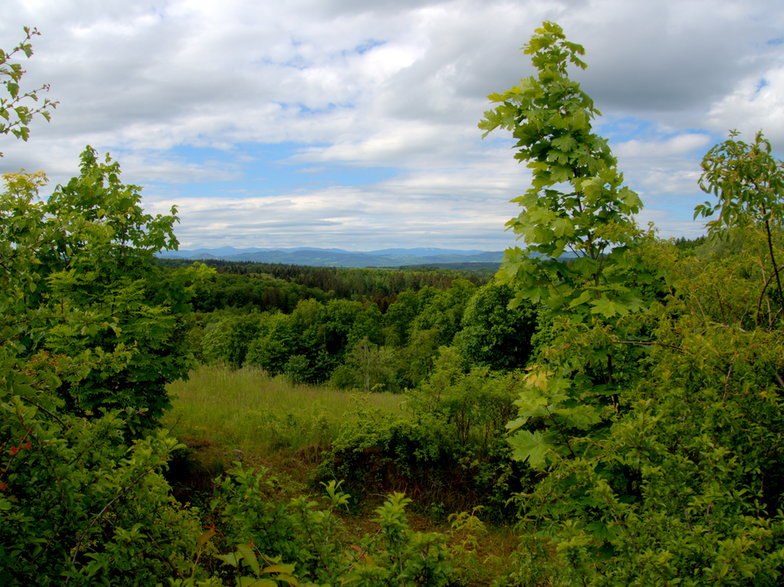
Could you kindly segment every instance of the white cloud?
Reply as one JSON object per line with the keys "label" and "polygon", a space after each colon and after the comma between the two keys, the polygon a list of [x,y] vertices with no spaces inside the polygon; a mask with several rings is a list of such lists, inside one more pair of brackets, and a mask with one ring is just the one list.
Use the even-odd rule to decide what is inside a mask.
{"label": "white cloud", "polygon": [[705,234],[705,223],[698,220],[681,220],[673,219],[670,211],[647,206],[637,217],[637,221],[640,226],[644,228],[650,223],[654,224],[656,228],[658,236],[665,239],[672,238],[685,237],[691,239],[697,238]]}
{"label": "white cloud", "polygon": [[614,148],[614,152],[620,157],[649,157],[654,158],[670,156],[686,155],[698,149],[702,149],[709,144],[711,137],[705,133],[685,133],[666,139],[649,141],[645,140],[633,139],[617,144]]}
{"label": "white cloud", "polygon": [[743,132],[748,140],[759,130],[763,130],[768,138],[780,149],[784,148],[784,65],[781,67],[768,71],[761,77],[756,78],[752,77],[740,80],[732,92],[713,104],[708,114],[707,124],[711,128],[723,133],[733,129]]}
{"label": "white cloud", "polygon": [[[46,169],[57,183],[75,173],[78,154],[86,144],[115,153],[129,181],[147,185],[145,200],[156,207],[179,201],[183,219],[178,231],[184,242],[301,245],[303,239],[329,246],[383,240],[390,246],[465,242],[509,242],[501,224],[516,210],[506,201],[526,189],[526,169],[513,161],[506,137],[480,142],[476,124],[488,106],[486,94],[507,88],[532,71],[520,48],[543,19],[560,21],[570,39],[586,46],[588,71],[575,73],[606,115],[643,121],[646,130],[614,137],[614,149],[628,180],[668,227],[690,231],[691,203],[702,197],[695,184],[700,153],[732,128],[753,131],[764,128],[777,145],[784,145],[784,46],[778,42],[784,23],[778,0],[653,0],[644,3],[619,0],[297,0],[282,2],[190,0],[6,0],[0,4],[0,47],[7,48],[19,40],[22,24],[36,25],[44,35],[34,40],[35,56],[25,64],[30,84],[52,83],[51,97],[61,101],[51,124],[36,123],[28,145],[0,137],[0,170]],[[286,144],[289,158],[275,173],[291,173],[287,188],[259,190],[256,158],[248,146]],[[348,171],[384,167],[392,173],[358,187],[340,178]],[[189,159],[183,148],[220,149],[221,158]],[[334,170],[332,187],[318,179]]]}

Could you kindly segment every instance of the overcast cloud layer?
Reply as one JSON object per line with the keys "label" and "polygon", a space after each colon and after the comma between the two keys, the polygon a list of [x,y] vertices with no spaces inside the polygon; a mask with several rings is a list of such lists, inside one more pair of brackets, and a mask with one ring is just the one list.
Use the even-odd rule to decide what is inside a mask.
{"label": "overcast cloud layer", "polygon": [[35,57],[25,62],[27,86],[51,82],[50,97],[61,102],[50,123],[34,123],[29,144],[0,136],[0,171],[45,170],[55,184],[77,173],[78,155],[86,144],[111,153],[122,165],[125,180],[144,187],[144,207],[156,213],[178,205],[180,247],[337,247],[354,250],[420,246],[499,250],[514,243],[503,223],[519,211],[508,201],[527,188],[527,170],[512,159],[511,140],[501,135],[483,140],[476,125],[489,105],[485,95],[506,89],[533,71],[520,49],[543,19],[562,24],[570,40],[585,45],[589,70],[575,73],[604,115],[595,128],[610,140],[628,184],[640,193],[646,206],[639,221],[654,221],[663,237],[701,234],[703,225],[691,221],[693,206],[706,198],[697,187],[699,158],[734,127],[748,137],[761,128],[778,149],[784,145],[784,11],[779,0],[515,0],[222,0],[3,0],[0,4],[0,48],[9,49],[21,39],[23,25],[35,26],[44,34],[34,40]]}

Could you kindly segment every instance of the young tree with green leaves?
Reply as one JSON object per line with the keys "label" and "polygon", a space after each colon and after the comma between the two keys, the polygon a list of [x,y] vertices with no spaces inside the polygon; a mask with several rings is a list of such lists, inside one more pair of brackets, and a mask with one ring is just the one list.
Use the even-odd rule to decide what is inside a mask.
{"label": "young tree with green leaves", "polygon": [[513,199],[525,209],[506,224],[527,244],[524,249],[508,249],[501,275],[515,283],[519,297],[537,303],[543,303],[553,311],[611,317],[639,309],[642,303],[639,294],[628,286],[627,275],[631,269],[623,253],[641,237],[633,217],[643,206],[637,194],[623,184],[623,175],[616,168],[617,162],[605,140],[592,131],[591,121],[600,114],[593,101],[568,74],[570,64],[584,70],[583,46],[567,41],[560,25],[545,21],[524,49],[538,72],[505,92],[488,96],[498,107],[486,112],[479,126],[487,134],[499,128],[509,130],[516,140],[517,160],[526,163],[532,174],[532,184],[525,194]]}
{"label": "young tree with green leaves", "polygon": [[[708,263],[665,243],[639,237],[631,216],[640,205],[610,177],[619,178],[606,145],[588,131],[593,103],[564,75],[567,62],[581,66],[582,48],[566,41],[559,26],[545,22],[526,47],[540,73],[496,100],[504,103],[485,117],[484,128],[509,127],[518,140],[519,158],[529,161],[535,185],[520,200],[527,210],[509,224],[528,242],[527,251],[511,251],[504,275],[519,287],[521,297],[541,302],[553,319],[533,366],[523,377],[516,420],[508,425],[513,453],[538,473],[536,487],[520,497],[522,545],[515,584],[690,585],[780,584],[784,570],[782,503],[782,338],[779,332],[748,325],[749,289],[757,277],[744,251]],[[748,181],[729,160],[747,158],[750,150],[727,144],[709,155],[703,185],[720,185],[729,214],[750,214],[737,200],[765,199],[765,194],[751,194]],[[558,258],[571,245],[579,256],[573,264]],[[580,214],[593,202],[604,202],[588,218]],[[575,153],[566,137],[581,137],[582,147]],[[728,160],[719,156],[728,149],[734,152]]]}
{"label": "young tree with green leaves", "polygon": [[37,191],[47,183],[42,174],[6,174],[6,188],[0,195],[0,312],[3,316],[0,344],[7,358],[24,363],[49,355],[57,365],[56,374],[60,381],[57,391],[73,413],[89,415],[101,408],[133,408],[139,413],[138,424],[151,425],[168,405],[165,384],[186,375],[190,362],[185,333],[184,314],[189,310],[187,285],[195,278],[194,269],[174,272],[161,270],[153,261],[157,251],[177,247],[172,225],[178,220],[174,208],[171,215],[149,215],[140,206],[140,187],[121,183],[119,165],[107,156],[102,161],[90,146],[82,153],[80,174],[42,201]]}
{"label": "young tree with green leaves", "polygon": [[[784,163],[775,159],[771,152],[771,145],[761,131],[756,134],[754,142],[749,144],[739,140],[737,131],[731,131],[729,139],[711,148],[702,160],[702,173],[699,184],[703,191],[714,194],[719,200],[715,203],[706,202],[696,207],[694,216],[715,217],[706,224],[711,235],[720,235],[726,228],[758,228],[764,231],[771,268],[765,291],[771,283],[775,284],[779,310],[776,318],[784,320],[784,291],[781,278],[782,268],[776,258],[774,243],[776,231],[780,231],[784,223]],[[771,327],[777,320],[773,319],[770,323]],[[761,311],[758,305],[757,314]]]}
{"label": "young tree with green leaves", "polygon": [[516,140],[517,160],[526,162],[532,173],[532,184],[523,196],[514,199],[525,209],[507,224],[526,244],[526,249],[509,249],[498,277],[516,290],[512,307],[525,301],[537,305],[549,332],[550,343],[534,351],[535,359],[524,381],[519,402],[520,416],[512,426],[517,431],[511,440],[520,459],[545,468],[559,458],[578,458],[574,441],[608,426],[617,407],[619,389],[637,359],[634,349],[613,344],[635,330],[633,314],[645,306],[644,286],[654,279],[635,249],[645,240],[633,218],[642,206],[638,195],[625,185],[606,140],[593,133],[591,122],[599,113],[592,100],[568,74],[569,65],[585,68],[583,47],[567,40],[560,26],[546,21],[524,48],[538,73],[505,92],[488,97],[499,106],[487,112],[479,125],[487,133],[499,128],[509,129]]}

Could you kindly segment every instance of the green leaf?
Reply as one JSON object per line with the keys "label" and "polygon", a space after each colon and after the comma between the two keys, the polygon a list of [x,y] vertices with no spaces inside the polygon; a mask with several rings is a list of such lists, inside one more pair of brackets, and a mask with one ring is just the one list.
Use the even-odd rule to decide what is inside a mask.
{"label": "green leaf", "polygon": [[569,152],[573,150],[578,144],[574,137],[569,134],[565,135],[552,140],[552,145],[557,148],[564,152]]}
{"label": "green leaf", "polygon": [[289,575],[293,575],[295,569],[295,565],[291,564],[274,564],[276,565],[271,565],[264,568],[263,571],[265,574],[278,573]]}
{"label": "green leaf", "polygon": [[592,294],[590,290],[584,289],[580,295],[572,300],[569,304],[568,308],[574,308],[578,306],[588,302],[592,298]]}
{"label": "green leaf", "polygon": [[602,421],[602,413],[601,409],[589,405],[583,404],[572,407],[567,407],[558,408],[554,413],[558,414],[565,422],[567,426],[583,430],[587,430]]}
{"label": "green leaf", "polygon": [[556,236],[561,237],[569,237],[573,235],[574,231],[574,227],[572,222],[569,218],[560,217],[552,222],[552,229]]}
{"label": "green leaf", "polygon": [[629,312],[629,308],[625,305],[614,300],[609,299],[605,297],[599,299],[592,302],[591,314],[598,314],[606,318],[610,318],[617,316],[624,315]]}
{"label": "green leaf", "polygon": [[239,564],[241,557],[237,552],[234,552],[226,554],[220,555],[220,554],[215,556],[224,562],[224,563],[236,568]]}
{"label": "green leaf", "polygon": [[626,187],[625,187],[620,190],[619,194],[619,198],[630,208],[634,211],[640,210],[643,205],[642,201],[637,193],[637,192]]}
{"label": "green leaf", "polygon": [[241,587],[278,587],[277,581],[265,578],[241,577],[238,580],[238,585]]}
{"label": "green leaf", "polygon": [[527,460],[530,466],[535,470],[542,470],[548,463],[548,456],[554,448],[547,443],[543,434],[539,431],[531,432],[526,430],[522,430],[510,437],[508,441],[513,450],[513,457],[518,460],[523,461]]}
{"label": "green leaf", "polygon": [[[520,394],[520,397],[514,402],[519,410],[519,417],[515,422],[515,427],[518,428],[534,418],[547,416],[548,412],[547,407],[549,403],[549,399],[531,389],[528,389]],[[517,424],[519,421],[519,427]]]}
{"label": "green leaf", "polygon": [[259,564],[257,558],[255,554],[249,545],[245,544],[241,544],[237,546],[237,551],[244,560],[251,568],[257,577],[260,573],[260,569]]}

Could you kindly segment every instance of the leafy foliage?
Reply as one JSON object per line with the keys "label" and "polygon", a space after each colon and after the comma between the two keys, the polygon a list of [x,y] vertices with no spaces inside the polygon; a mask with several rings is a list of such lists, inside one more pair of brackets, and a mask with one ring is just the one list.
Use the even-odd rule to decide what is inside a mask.
{"label": "leafy foliage", "polygon": [[449,570],[451,566],[448,562],[444,536],[436,533],[424,533],[412,531],[406,523],[405,508],[411,501],[401,493],[393,493],[382,506],[376,509],[377,521],[381,527],[384,543],[377,560],[358,569],[358,574],[364,584],[371,585],[388,584],[441,586],[450,584]]}
{"label": "leafy foliage", "polygon": [[[265,311],[279,310],[284,313],[291,313],[299,301],[312,298],[324,303],[332,298],[374,303],[383,314],[404,292],[415,293],[424,288],[445,289],[457,278],[465,279],[476,285],[487,280],[487,272],[467,269],[463,271],[424,269],[387,269],[316,267],[248,262],[232,262],[206,259],[205,263],[217,271],[209,280],[197,286],[193,304],[196,311],[209,312],[231,308]],[[175,268],[190,265],[188,261],[163,258],[158,260],[162,266]]]}
{"label": "leafy foliage", "polygon": [[720,234],[723,227],[764,229],[767,242],[771,276],[770,280],[776,285],[779,308],[778,319],[784,319],[784,291],[782,287],[780,273],[782,269],[777,261],[774,249],[774,231],[784,226],[784,165],[772,156],[770,143],[764,137],[762,132],[758,132],[752,145],[737,139],[738,131],[731,131],[729,139],[713,147],[703,158],[700,186],[704,191],[715,194],[719,200],[715,205],[708,202],[695,207],[695,216],[716,217],[708,222],[707,226],[711,234]]}
{"label": "leafy foliage", "polygon": [[153,434],[128,446],[124,438],[130,413],[111,412],[90,420],[62,412],[56,404],[45,407],[39,383],[30,376],[25,382],[20,376],[10,391],[7,386],[0,396],[0,560],[0,580],[6,585],[21,584],[51,585],[122,582],[130,576],[140,584],[150,584],[186,568],[198,528],[196,516],[177,505],[162,474],[169,454],[176,446],[175,440],[162,434]]}
{"label": "leafy foliage", "polygon": [[[508,424],[513,455],[539,473],[533,490],[520,495],[522,548],[514,584],[704,584],[779,583],[783,570],[780,461],[782,336],[775,328],[775,308],[759,321],[766,292],[776,272],[767,269],[760,251],[767,247],[771,264],[780,241],[771,212],[778,209],[778,167],[760,136],[751,148],[732,139],[711,150],[704,161],[703,186],[720,196],[719,206],[699,206],[698,213],[719,215],[709,227],[771,224],[764,234],[737,239],[719,255],[698,257],[716,241],[681,249],[638,234],[631,218],[640,202],[620,185],[607,145],[590,133],[588,122],[595,113],[589,98],[564,75],[568,62],[582,67],[580,47],[566,41],[559,26],[545,23],[526,48],[540,74],[494,100],[503,104],[486,115],[483,128],[510,127],[518,140],[519,158],[530,161],[534,185],[520,200],[527,210],[510,224],[529,244],[523,266],[512,252],[505,275],[517,285],[523,298],[542,302],[545,332],[539,332],[535,359],[522,381],[517,418]],[[590,218],[579,220],[586,201],[598,203]],[[578,256],[573,262],[557,259],[571,245]],[[567,195],[551,188],[568,184],[572,189]]]}
{"label": "leafy foliage", "polygon": [[[164,270],[152,256],[175,245],[176,211],[157,217],[142,212],[138,187],[121,183],[119,165],[86,148],[79,175],[41,201],[44,174],[8,174],[0,202],[0,577],[3,584],[65,584],[278,585],[283,584],[446,585],[487,583],[478,552],[486,520],[502,519],[517,507],[521,542],[514,570],[494,585],[780,584],[784,575],[784,405],[784,346],[779,259],[783,246],[780,166],[761,132],[750,146],[732,136],[705,155],[701,185],[720,199],[696,209],[709,220],[710,237],[694,243],[666,243],[640,233],[633,223],[640,201],[623,183],[606,142],[591,131],[594,103],[567,74],[568,65],[584,67],[582,47],[566,40],[559,26],[545,22],[526,47],[539,74],[493,100],[501,104],[481,122],[483,129],[510,128],[533,175],[533,186],[518,200],[526,209],[509,223],[528,248],[510,251],[500,282],[477,288],[475,282],[451,279],[438,289],[431,280],[360,272],[342,274],[278,269],[250,284],[211,277],[204,267]],[[325,497],[296,496],[268,468],[237,465],[202,488],[198,509],[176,502],[163,473],[178,442],[152,425],[167,403],[165,385],[188,371],[188,342],[198,340],[204,359],[234,365],[255,364],[296,381],[335,381],[366,390],[407,387],[404,416],[362,410],[323,453],[320,471]],[[357,531],[342,517],[353,502],[344,485],[358,493],[393,491],[374,511],[371,531]],[[450,513],[452,544],[444,534],[414,531],[406,518],[413,499],[435,517]],[[215,291],[238,290],[231,307],[187,323],[191,294],[197,288],[216,309]],[[346,290],[317,292],[280,283],[287,271]],[[290,414],[278,414],[259,409],[260,426],[298,426]],[[373,283],[384,286],[374,300]]]}
{"label": "leafy foliage", "polygon": [[498,276],[515,290],[516,296],[509,305],[514,308],[524,301],[537,306],[541,331],[535,338],[539,341],[519,390],[518,417],[509,424],[510,442],[516,457],[542,473],[566,459],[594,459],[595,440],[606,434],[619,408],[619,393],[636,372],[642,349],[615,345],[615,341],[640,336],[639,313],[649,302],[645,295],[657,287],[656,270],[643,254],[650,237],[644,238],[632,218],[642,205],[636,194],[622,185],[623,178],[606,141],[592,132],[591,121],[598,113],[591,98],[567,75],[570,64],[584,69],[583,47],[567,41],[560,26],[546,21],[524,48],[539,74],[521,81],[520,85],[490,99],[501,104],[487,113],[479,126],[489,132],[499,127],[510,129],[517,140],[517,160],[527,161],[532,173],[532,187],[516,201],[526,209],[507,224],[526,242],[528,248],[511,250]]}
{"label": "leafy foliage", "polygon": [[[625,384],[609,426],[585,435],[575,433],[581,425],[590,424],[585,407],[543,402],[526,406],[523,416],[557,418],[563,431],[562,442],[545,442],[543,431],[531,431],[515,450],[524,451],[532,465],[545,474],[535,490],[523,499],[529,546],[541,556],[525,563],[527,581],[634,583],[742,584],[753,580],[761,584],[777,584],[784,569],[781,545],[781,437],[782,344],[780,333],[742,328],[748,296],[724,294],[749,288],[749,276],[741,272],[721,274],[722,291],[710,286],[717,268],[696,258],[680,257],[663,245],[660,258],[674,292],[664,303],[655,305],[647,318],[652,336],[645,359],[636,363],[641,372]],[[747,255],[742,252],[728,264],[735,264]]]}
{"label": "leafy foliage", "polygon": [[[524,48],[538,73],[503,93],[490,95],[488,99],[500,105],[486,113],[479,125],[487,134],[498,128],[509,129],[516,140],[516,160],[525,161],[532,174],[532,187],[514,201],[526,209],[506,224],[526,243],[526,249],[509,249],[500,275],[514,281],[520,298],[547,304],[552,309],[571,314],[594,314],[609,317],[638,309],[641,303],[639,295],[628,287],[626,276],[633,270],[623,253],[640,235],[632,216],[642,208],[638,195],[623,184],[623,176],[616,168],[616,161],[605,140],[592,132],[591,121],[599,113],[592,100],[568,74],[568,66],[587,67],[581,58],[585,51],[580,45],[567,41],[560,26],[546,21]],[[563,258],[567,252],[574,256],[570,261]]]}
{"label": "leafy foliage", "polygon": [[[222,362],[234,367],[248,365],[260,367],[272,375],[282,374],[294,382],[319,383],[327,381],[340,388],[399,391],[416,386],[426,379],[432,368],[439,346],[451,344],[462,327],[466,307],[477,291],[476,286],[468,279],[454,279],[449,287],[441,290],[426,285],[417,291],[403,290],[383,315],[376,303],[336,299],[322,300],[330,297],[326,291],[313,298],[300,300],[291,313],[222,311],[199,316],[201,325],[193,338],[199,343],[198,355],[208,363]],[[245,281],[258,281],[254,276]]]}
{"label": "leafy foliage", "polygon": [[527,482],[523,467],[511,462],[511,452],[503,438],[504,423],[514,414],[515,375],[491,375],[486,368],[479,368],[465,374],[457,364],[459,359],[454,349],[444,348],[441,352],[434,372],[421,389],[406,395],[411,414],[397,416],[361,408],[354,425],[344,426],[325,454],[319,468],[319,479],[344,478],[353,495],[360,498],[372,492],[403,491],[437,516],[482,505],[486,517],[500,520],[512,513],[507,503],[512,494]]}
{"label": "leafy foliage", "polygon": [[508,284],[492,282],[480,288],[469,301],[461,322],[462,328],[453,341],[467,364],[488,367],[498,370],[505,370],[525,367],[532,351],[532,340],[537,324],[536,309],[528,302],[519,303],[513,308],[509,307],[514,295],[514,290]]}
{"label": "leafy foliage", "polygon": [[[40,116],[49,121],[51,116],[51,111],[56,108],[58,102],[45,98],[41,102],[41,95],[49,90],[49,85],[45,84],[38,88],[30,90],[23,90],[20,85],[25,72],[21,65],[12,60],[22,53],[26,58],[30,58],[33,53],[31,41],[33,37],[40,34],[36,28],[24,27],[25,38],[10,51],[0,50],[0,82],[8,96],[0,97],[0,135],[11,134],[24,141],[28,141],[30,131],[29,124],[36,116]],[[31,106],[30,102],[39,104]]]}
{"label": "leafy foliage", "polygon": [[[340,482],[330,481],[322,484],[327,496],[327,508],[320,508],[316,501],[300,497],[283,504],[276,496],[278,480],[265,470],[255,472],[237,466],[222,479],[211,507],[218,518],[209,538],[217,537],[218,528],[223,543],[244,543],[233,553],[216,557],[239,570],[243,558],[256,577],[277,573],[276,580],[295,584],[295,578],[326,584],[341,582],[369,586],[385,584],[426,585],[445,585],[449,583],[450,566],[443,535],[412,531],[407,522],[404,508],[412,501],[399,493],[392,494],[376,511],[379,531],[372,535],[363,536],[358,544],[348,544],[341,537],[346,530],[337,513],[348,504],[350,496],[342,490]],[[258,558],[262,558],[269,566],[262,568]],[[287,560],[289,564],[281,565],[280,560]]]}
{"label": "leafy foliage", "polygon": [[44,201],[38,199],[38,191],[46,182],[42,174],[8,174],[0,205],[3,229],[0,245],[0,310],[6,319],[1,336],[3,351],[24,361],[44,352],[58,358],[59,395],[65,398],[71,412],[89,415],[101,407],[133,407],[151,423],[168,404],[164,384],[185,375],[190,364],[183,317],[188,310],[188,285],[198,278],[199,268],[163,273],[152,261],[156,251],[177,246],[173,231],[176,215],[154,216],[142,212],[139,187],[121,183],[119,166],[108,157],[102,162],[90,146],[82,153],[80,175],[57,189]]}

